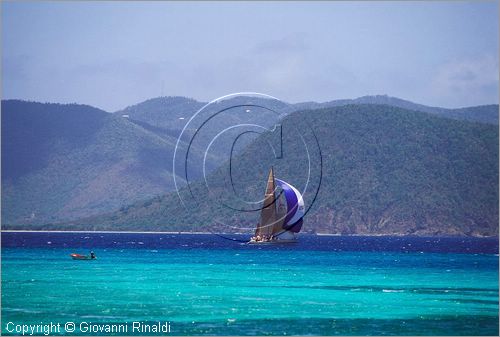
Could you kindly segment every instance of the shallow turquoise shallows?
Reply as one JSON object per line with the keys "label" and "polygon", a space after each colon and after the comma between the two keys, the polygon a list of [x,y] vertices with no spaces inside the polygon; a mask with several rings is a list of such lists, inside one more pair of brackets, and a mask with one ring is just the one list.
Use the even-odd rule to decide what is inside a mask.
{"label": "shallow turquoise shallows", "polygon": [[[41,324],[74,322],[78,327],[81,322],[96,324],[130,324],[134,321],[147,323],[170,322],[171,335],[297,335],[498,335],[498,255],[412,252],[340,251],[303,250],[188,248],[101,248],[95,250],[98,257],[96,261],[75,261],[70,259],[69,253],[88,253],[88,249],[69,247],[2,247],[2,333],[7,334],[6,324]],[[72,334],[95,335],[100,333],[84,333],[77,330]]]}

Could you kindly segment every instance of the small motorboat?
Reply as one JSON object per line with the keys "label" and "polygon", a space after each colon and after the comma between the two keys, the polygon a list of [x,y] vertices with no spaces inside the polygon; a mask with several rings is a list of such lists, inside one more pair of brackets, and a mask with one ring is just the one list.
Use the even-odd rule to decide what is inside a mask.
{"label": "small motorboat", "polygon": [[94,256],[90,255],[84,255],[73,253],[69,255],[71,256],[73,260],[91,260],[96,259],[95,254]]}

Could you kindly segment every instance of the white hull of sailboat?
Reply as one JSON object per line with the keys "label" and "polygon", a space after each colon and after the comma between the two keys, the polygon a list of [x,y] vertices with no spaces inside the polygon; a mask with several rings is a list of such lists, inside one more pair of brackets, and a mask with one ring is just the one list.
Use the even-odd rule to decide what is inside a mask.
{"label": "white hull of sailboat", "polygon": [[261,241],[249,241],[248,244],[264,245],[283,244],[298,243],[298,240],[296,239],[284,239],[282,240]]}

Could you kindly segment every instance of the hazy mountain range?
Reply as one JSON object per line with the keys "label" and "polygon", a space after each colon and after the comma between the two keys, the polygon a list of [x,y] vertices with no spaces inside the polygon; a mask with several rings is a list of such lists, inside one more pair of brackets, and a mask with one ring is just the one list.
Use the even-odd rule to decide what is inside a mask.
{"label": "hazy mountain range", "polygon": [[[416,111],[425,112],[453,119],[474,121],[493,124],[498,124],[499,113],[497,104],[451,109],[428,106],[385,95],[376,95],[374,96],[365,96],[354,99],[347,99],[335,100],[322,103],[312,102],[304,102],[292,104],[279,101],[266,101],[266,106],[270,106],[276,111],[280,113],[289,113],[294,111],[318,109],[353,104],[380,104],[393,106]],[[199,102],[190,98],[180,97],[161,97],[151,99],[115,112],[115,114],[122,115],[128,115],[131,119],[148,123],[150,125],[163,128],[175,135],[177,131],[181,130],[184,125],[186,120],[179,120],[179,118],[186,118],[204,106],[207,102]],[[245,104],[245,99],[240,97],[230,100],[231,104]],[[254,98],[252,102],[260,101]]]}
{"label": "hazy mountain range", "polygon": [[[264,103],[278,113],[255,117],[271,126],[286,115],[283,132],[288,137],[285,125],[297,125],[297,117],[307,119],[316,131],[323,151],[324,179],[317,202],[308,216],[308,230],[336,233],[367,233],[496,235],[498,231],[498,105],[453,109],[433,108],[386,96],[367,96],[352,100],[341,100],[324,103],[311,102],[291,104],[276,101]],[[168,194],[172,189],[172,155],[179,135],[189,119],[205,103],[182,97],[162,97],[149,100],[113,113],[82,105],[46,104],[13,100],[2,101],[2,221],[4,228],[40,228],[149,229],[201,230],[196,225],[200,223],[211,223],[212,208],[204,204],[189,214],[178,207],[177,194]],[[244,191],[258,194],[262,178],[272,161],[262,150],[265,136],[246,138],[236,163]],[[205,129],[205,134],[199,134],[200,145],[212,137],[218,128],[249,120],[247,110],[239,109]],[[206,158],[208,172],[220,167],[210,178],[215,180],[222,175],[225,144],[218,144]],[[292,173],[297,161],[285,161],[277,166],[277,171],[292,181],[302,181]],[[202,162],[205,151],[194,142],[190,151],[193,163]],[[219,213],[239,224],[254,221],[231,215],[223,210]],[[246,103],[242,97],[222,103],[219,108]],[[200,179],[199,168],[188,174],[193,179]],[[187,143],[181,138],[179,146],[185,149]],[[291,137],[286,144],[294,144]]]}
{"label": "hazy mountain range", "polygon": [[[249,232],[258,220],[258,212],[234,212],[228,205],[238,197],[255,201],[261,194],[269,168],[273,166],[277,176],[302,188],[306,183],[307,160],[300,138],[296,137],[295,126],[306,121],[311,125],[320,142],[323,164],[320,191],[316,202],[308,215],[305,230],[313,232],[348,234],[475,235],[498,235],[498,130],[496,126],[442,118],[431,115],[383,105],[350,105],[346,106],[300,112],[288,115],[283,121],[283,158],[277,161],[269,150],[263,135],[246,148],[232,163],[234,192],[224,185],[228,167],[222,166],[208,180],[209,191],[204,183],[192,184],[191,191],[197,200],[187,203],[186,208],[180,203],[176,193],[137,203],[112,213],[75,222],[73,226],[84,229],[96,224],[102,229],[186,230],[201,231]],[[319,183],[319,177],[313,167],[311,186]],[[309,201],[314,198],[314,189],[303,197]],[[186,188],[181,194],[188,195]],[[312,160],[318,166],[318,160]]]}

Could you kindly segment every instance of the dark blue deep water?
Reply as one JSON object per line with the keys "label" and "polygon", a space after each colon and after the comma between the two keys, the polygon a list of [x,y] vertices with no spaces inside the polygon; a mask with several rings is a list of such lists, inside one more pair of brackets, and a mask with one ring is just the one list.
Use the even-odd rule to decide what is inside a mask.
{"label": "dark blue deep water", "polygon": [[[79,325],[103,327],[122,324],[169,322],[172,335],[453,335],[498,335],[498,238],[450,238],[335,236],[300,235],[299,244],[258,246],[240,243],[248,236],[230,235],[225,238],[208,234],[63,233],[2,232],[2,334],[17,334],[10,329],[15,325],[75,322],[77,329],[72,335],[108,335],[113,333],[80,331]],[[69,258],[71,253],[87,254],[91,249],[96,253],[98,259],[91,261],[76,261]],[[159,335],[128,330],[117,335],[136,334]]]}
{"label": "dark blue deep water", "polygon": [[396,252],[463,253],[498,254],[499,248],[499,238],[449,237],[373,236],[335,236],[313,235],[301,235],[298,244],[273,246],[266,245],[258,247],[238,244],[249,239],[249,235],[225,235],[219,236],[215,234],[166,234],[132,233],[74,233],[40,232],[2,232],[2,247],[18,247],[35,248],[46,247],[61,248],[70,247],[90,249],[105,248],[143,248],[184,249],[197,248],[242,250],[240,249],[295,250],[346,251]]}

